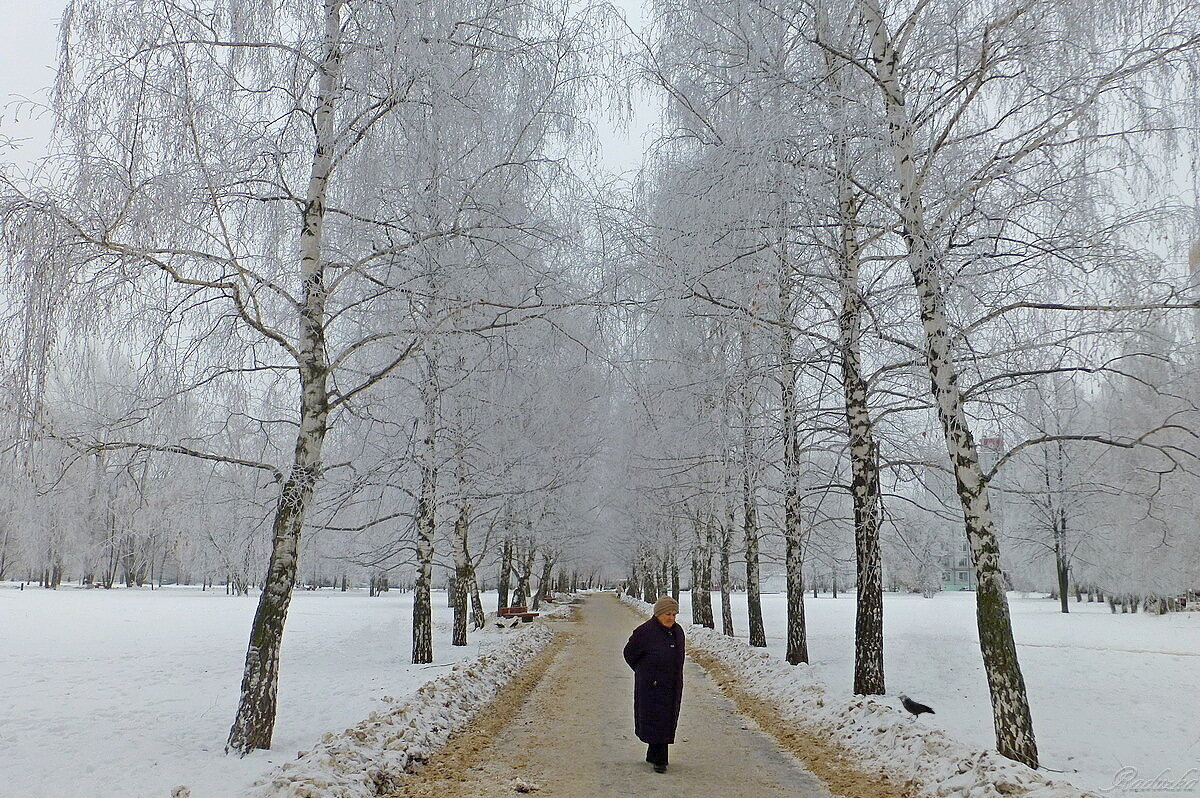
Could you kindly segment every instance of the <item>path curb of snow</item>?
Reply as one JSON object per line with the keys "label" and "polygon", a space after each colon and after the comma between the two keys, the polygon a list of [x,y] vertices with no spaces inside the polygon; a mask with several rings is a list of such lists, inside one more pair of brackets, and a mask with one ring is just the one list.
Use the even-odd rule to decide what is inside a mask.
{"label": "path curb of snow", "polygon": [[[344,732],[325,734],[311,750],[299,753],[297,760],[280,765],[247,793],[247,798],[373,798],[387,791],[402,774],[431,758],[448,740],[452,734],[467,725],[486,704],[493,700],[518,672],[551,642],[555,632],[540,622],[499,634],[491,646],[476,658],[456,664],[451,671],[423,685],[415,694],[394,709],[376,712]],[[559,606],[542,617],[564,616],[570,613],[571,605]]]}
{"label": "path curb of snow", "polygon": [[[897,709],[874,697],[834,694],[803,665],[794,666],[738,638],[728,637],[705,627],[685,623],[690,645],[704,650],[734,672],[747,693],[774,705],[782,719],[809,732],[821,734],[841,746],[864,771],[880,772],[911,785],[920,795],[941,798],[1000,798],[1007,795],[1028,798],[1096,798],[1092,794],[1009,759],[994,750],[972,748],[951,739],[941,730],[922,726]],[[620,600],[649,617],[651,604],[623,594]]]}

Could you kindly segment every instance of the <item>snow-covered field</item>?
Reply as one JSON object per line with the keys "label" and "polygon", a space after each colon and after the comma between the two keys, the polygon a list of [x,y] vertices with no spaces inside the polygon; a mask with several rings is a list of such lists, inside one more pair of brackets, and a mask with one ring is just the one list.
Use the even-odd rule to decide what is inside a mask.
{"label": "snow-covered field", "polygon": [[[1059,614],[1057,601],[1009,594],[1014,632],[1029,693],[1042,766],[1065,773],[1050,773],[1088,791],[1112,788],[1115,780],[1153,779],[1166,772],[1168,779],[1182,780],[1178,794],[1200,794],[1200,612],[1164,615],[1111,614],[1106,605],[1072,602],[1070,615]],[[980,661],[972,593],[941,593],[932,598],[892,594],[885,595],[885,666],[889,703],[898,706],[897,694],[902,692],[935,708],[936,715],[922,715],[916,723],[944,730],[952,739],[979,749],[995,746],[986,682]],[[852,686],[854,595],[846,592],[838,597],[805,598],[811,666],[833,694],[849,695]],[[762,598],[770,653],[782,659],[785,649],[785,596],[769,593]],[[733,596],[735,629],[743,638],[746,633],[745,595]],[[690,620],[690,599],[683,594],[680,618]],[[715,608],[719,614],[719,594],[713,594]]]}
{"label": "snow-covered field", "polygon": [[192,798],[233,798],[279,763],[289,761],[329,731],[339,731],[392,704],[380,701],[385,695],[401,700],[447,671],[451,663],[476,656],[497,643],[495,634],[476,635],[466,648],[449,646],[449,614],[444,593],[434,593],[435,664],[423,666],[410,665],[412,594],[394,591],[369,599],[364,591],[297,591],[292,602],[282,654],[278,715],[272,749],[240,759],[222,753],[235,708],[249,627],[257,599],[192,588],[89,590],[65,588],[55,591],[4,584],[0,586],[0,798],[167,798],[178,784],[190,786]]}
{"label": "snow-covered field", "polygon": [[[232,798],[328,733],[351,727],[375,711],[389,710],[459,662],[501,645],[495,634],[476,635],[466,648],[451,648],[444,593],[435,595],[435,665],[409,665],[411,596],[394,591],[372,600],[362,592],[296,592],[284,645],[275,749],[238,760],[221,752],[235,706],[245,644],[256,600],[180,587],[161,590],[46,590],[0,585],[0,798],[166,798],[177,784],[190,786],[192,798]],[[1010,596],[1017,642],[1031,698],[1042,763],[1084,790],[1105,790],[1125,767],[1142,779],[1185,779],[1180,794],[1200,794],[1200,612],[1163,616],[1111,615],[1105,605],[1071,603],[1072,613],[1063,617],[1052,600]],[[976,637],[973,593],[948,593],[929,598],[887,594],[885,601],[886,666],[891,705],[900,691],[933,706],[938,714],[906,722],[943,730],[952,739],[977,749],[993,746],[991,719]],[[850,693],[853,653],[853,595],[805,600],[813,672],[836,695]],[[785,608],[782,594],[763,596],[770,652],[782,658]],[[745,596],[734,596],[737,632],[745,634]],[[689,598],[684,594],[681,617],[690,618]]]}

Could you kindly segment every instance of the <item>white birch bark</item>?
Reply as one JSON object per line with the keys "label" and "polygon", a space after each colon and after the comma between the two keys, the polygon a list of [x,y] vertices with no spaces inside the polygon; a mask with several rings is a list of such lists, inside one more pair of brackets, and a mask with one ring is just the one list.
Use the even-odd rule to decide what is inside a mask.
{"label": "white birch bark", "polygon": [[714,622],[711,595],[713,541],[714,533],[712,520],[698,513],[692,517],[695,537],[692,561],[692,607],[693,623],[714,629]]}
{"label": "white birch bark", "polygon": [[428,348],[422,359],[425,365],[421,388],[423,408],[423,426],[420,461],[420,489],[417,506],[416,533],[417,575],[414,590],[412,633],[412,661],[415,665],[433,662],[431,585],[436,529],[436,500],[438,472],[436,458],[439,389],[437,355]]}
{"label": "white birch bark", "polygon": [[509,602],[510,580],[512,569],[513,547],[513,541],[510,531],[505,537],[501,545],[500,565],[497,583],[498,597],[498,609],[510,606]]}
{"label": "white birch bark", "polygon": [[473,582],[468,547],[468,536],[471,505],[465,502],[460,506],[454,529],[453,553],[455,577],[453,588],[452,604],[453,608],[453,623],[452,646],[465,646],[467,642],[467,622],[469,591],[469,583]]}
{"label": "white birch bark", "polygon": [[878,453],[869,406],[868,386],[861,369],[861,320],[863,303],[859,285],[860,246],[857,235],[859,201],[852,191],[844,142],[837,142],[839,197],[839,265],[842,308],[839,317],[839,350],[851,464],[850,488],[855,524],[856,570],[856,604],[854,693],[866,695],[885,693],[883,634],[882,568],[879,537],[881,517],[881,497]]}
{"label": "white birch bark", "polygon": [[786,202],[782,195],[783,185],[781,180],[778,224],[780,317],[783,322],[779,329],[780,409],[784,501],[783,512],[787,617],[786,661],[793,665],[808,662],[803,576],[803,531],[800,497],[799,447],[797,426],[798,414],[796,392],[797,376],[792,325],[795,314],[793,292],[794,275],[788,256]]}
{"label": "white birch bark", "polygon": [[747,601],[749,644],[756,647],[766,647],[766,640],[761,607],[759,549],[759,532],[757,514],[756,481],[753,472],[753,440],[752,433],[754,393],[750,386],[749,363],[750,352],[749,331],[744,328],[741,332],[741,347],[743,360],[746,370],[742,388],[741,403],[742,419],[741,474],[743,506],[743,530],[745,546],[745,561],[747,584]]}
{"label": "white birch bark", "polygon": [[731,603],[730,568],[733,543],[734,513],[731,498],[727,502],[725,522],[721,525],[720,540],[719,575],[721,586],[722,633],[728,636],[734,636],[735,632]]}
{"label": "white birch bark", "polygon": [[1025,685],[1017,657],[1000,563],[1000,555],[987,488],[961,396],[938,273],[937,258],[927,234],[921,186],[915,168],[917,154],[912,124],[898,77],[899,57],[877,0],[864,0],[862,8],[871,39],[877,82],[883,94],[905,243],[918,300],[931,388],[956,481],[977,579],[977,618],[982,656],[989,686],[998,752],[1034,768],[1039,763]]}
{"label": "white birch bark", "polygon": [[542,569],[540,575],[537,589],[533,596],[532,609],[537,610],[540,606],[540,602],[543,596],[548,597],[553,588],[552,583],[552,579],[553,569],[558,556],[545,549],[543,552]]}
{"label": "white birch bark", "polygon": [[300,275],[303,292],[299,323],[298,367],[300,382],[300,420],[291,468],[281,491],[272,528],[272,548],[267,574],[252,625],[238,707],[225,749],[244,756],[252,750],[270,748],[276,712],[280,646],[298,566],[299,541],[305,514],[321,469],[321,454],[328,427],[329,394],[327,384],[328,367],[325,336],[325,258],[322,247],[326,199],[335,150],[335,108],[341,85],[341,0],[326,0],[324,11],[325,32],[313,123],[316,137],[299,236]]}
{"label": "white birch bark", "polygon": [[513,606],[528,606],[530,598],[530,583],[537,552],[537,547],[531,535],[517,547],[517,553],[514,561],[517,580],[513,600]]}

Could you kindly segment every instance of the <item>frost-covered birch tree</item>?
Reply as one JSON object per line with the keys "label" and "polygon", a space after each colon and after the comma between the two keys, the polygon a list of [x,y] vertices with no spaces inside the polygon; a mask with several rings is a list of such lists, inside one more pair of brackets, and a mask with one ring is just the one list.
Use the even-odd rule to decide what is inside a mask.
{"label": "frost-covered birch tree", "polygon": [[[1109,31],[1096,31],[1096,41],[1077,28],[1069,5],[982,4],[964,10],[949,27],[933,3],[909,13],[868,0],[850,12],[861,16],[870,33],[870,60],[852,55],[850,62],[868,70],[882,97],[905,249],[917,296],[931,387],[962,505],[976,573],[980,641],[993,704],[998,751],[1034,767],[1038,759],[1024,684],[1012,638],[994,519],[985,477],[960,385],[960,370],[947,315],[945,272],[951,224],[962,224],[962,211],[1021,170],[1026,181],[1042,153],[1076,133],[1072,124],[1092,111],[1104,95],[1200,42],[1176,28],[1173,13],[1136,20],[1137,34],[1110,50]],[[959,189],[935,185],[933,170],[948,157],[961,158],[982,141]],[[930,94],[920,78],[945,57],[958,64],[955,88],[946,94]],[[1078,50],[1062,51],[1072,32],[1083,36]],[[1020,65],[1015,76],[1008,65]],[[1112,9],[1120,17],[1128,9]],[[1071,71],[1086,64],[1086,72]]]}
{"label": "frost-covered birch tree", "polygon": [[[428,243],[458,238],[487,243],[502,229],[510,240],[533,235],[527,219],[501,217],[496,205],[473,206],[471,215],[419,215],[404,185],[371,182],[381,161],[429,165],[429,152],[410,149],[425,108],[452,103],[471,110],[468,86],[492,69],[536,79],[522,87],[540,131],[561,130],[582,73],[580,65],[598,21],[595,14],[572,17],[565,8],[483,3],[471,8],[329,1],[286,5],[221,3],[199,10],[170,3],[72,4],[63,17],[63,57],[56,100],[61,132],[59,184],[27,186],[9,182],[9,210],[48,228],[54,245],[73,253],[74,278],[111,289],[135,313],[159,308],[179,330],[179,353],[193,368],[191,385],[274,376],[292,392],[290,455],[272,448],[261,461],[165,443],[159,449],[261,471],[279,480],[270,562],[250,637],[240,703],[227,746],[239,754],[271,745],[280,642],[298,562],[300,533],[324,467],[322,453],[331,425],[342,411],[404,365],[434,332],[479,298],[461,296],[435,306],[431,324],[380,323],[379,309],[400,305],[412,292],[413,255]],[[541,140],[526,142],[520,125],[500,132],[500,157],[467,181],[535,169]],[[464,14],[490,24],[458,25]]]}

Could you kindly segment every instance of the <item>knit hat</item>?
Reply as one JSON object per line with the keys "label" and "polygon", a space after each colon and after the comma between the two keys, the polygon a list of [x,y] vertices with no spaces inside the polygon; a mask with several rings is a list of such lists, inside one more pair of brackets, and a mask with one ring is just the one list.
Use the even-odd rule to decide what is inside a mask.
{"label": "knit hat", "polygon": [[670,612],[678,613],[679,607],[678,602],[670,596],[661,596],[654,604],[652,613],[653,617],[657,617],[665,613]]}

